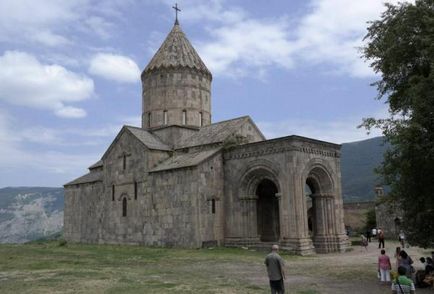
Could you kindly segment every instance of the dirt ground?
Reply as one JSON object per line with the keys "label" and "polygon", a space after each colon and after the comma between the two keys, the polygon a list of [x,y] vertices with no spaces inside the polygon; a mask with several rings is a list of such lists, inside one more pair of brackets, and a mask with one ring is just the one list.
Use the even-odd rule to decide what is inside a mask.
{"label": "dirt ground", "polygon": [[[303,293],[302,289],[306,289],[304,293],[339,294],[363,294],[391,293],[390,284],[384,285],[379,282],[377,278],[377,260],[380,250],[374,239],[369,245],[367,251],[363,248],[354,246],[352,251],[341,254],[323,254],[312,257],[314,264],[304,259],[289,261],[287,265],[287,278],[285,284],[288,293]],[[431,256],[430,251],[415,247],[411,247],[405,249],[414,261],[414,265],[416,269],[422,269],[422,265],[418,259],[422,256]],[[399,246],[398,242],[386,242],[386,254],[391,258],[392,270],[396,270],[396,261],[394,257],[395,246]],[[434,289],[416,289],[416,293],[434,293]]]}

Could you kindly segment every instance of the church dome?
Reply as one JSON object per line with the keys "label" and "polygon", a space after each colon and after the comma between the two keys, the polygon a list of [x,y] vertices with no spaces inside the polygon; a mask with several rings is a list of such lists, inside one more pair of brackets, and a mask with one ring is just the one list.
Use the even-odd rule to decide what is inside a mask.
{"label": "church dome", "polygon": [[143,106],[142,107],[142,128],[149,130],[155,130],[172,126],[177,126],[196,129],[211,124],[211,87],[212,75],[198,54],[189,41],[177,22],[176,23],[158,50],[144,70],[141,77],[143,90],[142,95]]}
{"label": "church dome", "polygon": [[143,71],[143,74],[159,69],[165,68],[186,67],[197,70],[210,75],[212,75],[194,48],[186,37],[179,24],[176,23],[157,52]]}

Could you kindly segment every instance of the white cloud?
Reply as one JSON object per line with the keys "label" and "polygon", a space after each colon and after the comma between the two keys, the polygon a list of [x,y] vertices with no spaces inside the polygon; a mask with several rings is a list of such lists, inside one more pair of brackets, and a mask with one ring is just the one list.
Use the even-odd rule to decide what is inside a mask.
{"label": "white cloud", "polygon": [[[77,20],[84,7],[88,4],[88,0],[59,1],[55,0],[40,0],[36,2],[31,0],[16,0],[12,1],[0,1],[0,40],[13,42],[17,41],[32,40],[50,46],[61,45],[69,42],[62,34],[61,30],[62,24],[72,21]],[[59,29],[59,32],[54,31]]]}
{"label": "white cloud", "polygon": [[112,21],[116,18],[122,20],[124,9],[130,9],[135,1],[133,0],[70,0],[66,1],[54,0],[39,0],[35,2],[34,0],[4,0],[0,2],[0,42],[22,43],[35,42],[47,46],[51,46],[68,45],[74,43],[75,32],[83,32],[106,39],[114,32],[115,28]]}
{"label": "white cloud", "polygon": [[289,40],[288,33],[288,25],[284,20],[272,21],[244,20],[239,22],[223,26],[212,31],[212,34],[217,37],[212,41],[205,44],[199,44],[198,49],[202,57],[213,73],[220,74],[233,74],[235,69],[235,75],[242,75],[248,71],[250,73],[255,71],[259,68],[264,68],[270,66],[278,66],[286,68],[293,68],[293,62],[292,56],[294,48]]}
{"label": "white cloud", "polygon": [[97,53],[91,60],[89,69],[89,73],[102,77],[106,79],[113,80],[120,82],[133,83],[140,81],[140,72],[139,68],[135,62],[130,58],[125,56],[106,53]]}
{"label": "white cloud", "polygon": [[13,51],[8,51],[2,56],[0,56],[0,89],[0,99],[11,104],[36,108],[53,110],[56,115],[63,117],[82,117],[86,114],[84,110],[65,105],[65,103],[79,102],[87,99],[93,95],[94,91],[94,85],[92,80],[85,76],[69,71],[63,67],[58,65],[46,65],[41,63],[32,55],[23,52]]}
{"label": "white cloud", "polygon": [[89,29],[104,39],[108,39],[110,37],[110,33],[109,32],[113,30],[114,25],[103,18],[98,16],[91,16],[84,21],[86,25],[87,25]]}
{"label": "white cloud", "polygon": [[[86,168],[98,160],[102,154],[103,148],[97,146],[82,148],[85,142],[80,139],[80,144],[75,147],[73,152],[60,149],[57,147],[71,146],[70,131],[33,126],[26,128],[20,127],[18,121],[3,111],[0,111],[0,167],[0,186],[21,185],[60,185],[86,172]],[[21,177],[22,174],[33,174],[30,176]],[[29,143],[35,143],[30,146]],[[44,174],[43,178],[39,177]],[[95,141],[94,137],[91,141]]]}
{"label": "white cloud", "polygon": [[297,48],[297,54],[301,59],[309,61],[315,64],[324,63],[334,65],[338,72],[346,74],[350,74],[356,77],[361,77],[372,76],[373,72],[369,67],[360,57],[359,47],[363,45],[362,39],[366,33],[367,21],[378,19],[381,12],[385,9],[383,1],[375,0],[356,1],[338,0],[313,0],[310,6],[311,11],[301,19],[296,29],[297,37],[295,44]]}
{"label": "white cloud", "polygon": [[[312,0],[307,7],[306,13],[297,19],[291,19],[285,14],[279,19],[254,19],[243,9],[236,7],[230,7],[222,0],[214,0],[204,5],[202,1],[190,0],[183,14],[183,18],[187,21],[208,21],[210,35],[214,37],[210,40],[199,42],[198,50],[206,63],[214,74],[221,75],[242,76],[248,74],[263,73],[272,66],[278,66],[288,69],[296,68],[302,64],[317,65],[326,65],[329,72],[340,74],[349,74],[355,77],[366,77],[375,75],[369,67],[360,57],[359,47],[363,45],[362,40],[366,33],[367,21],[378,19],[384,8],[384,1],[376,0],[357,1],[339,0]],[[399,1],[393,0],[392,4]]]}
{"label": "white cloud", "polygon": [[56,110],[55,112],[57,116],[65,118],[82,118],[86,116],[87,115],[86,111],[80,108],[73,107],[69,106],[66,106]]}

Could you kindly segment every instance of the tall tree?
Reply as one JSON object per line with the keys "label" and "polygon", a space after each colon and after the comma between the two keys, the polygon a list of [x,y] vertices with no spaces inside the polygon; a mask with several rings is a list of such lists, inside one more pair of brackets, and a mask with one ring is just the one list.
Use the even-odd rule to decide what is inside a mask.
{"label": "tall tree", "polygon": [[376,127],[382,129],[385,139],[391,143],[391,148],[385,155],[382,165],[378,170],[383,177],[385,184],[391,187],[390,196],[398,202],[404,213],[403,225],[410,243],[424,247],[433,246],[434,242],[434,0],[416,0],[414,4],[410,3],[386,4],[386,9],[380,19],[369,23],[368,32],[365,38],[367,45],[362,48],[363,56],[371,65],[375,72],[381,75],[381,79],[374,83],[378,91],[378,99],[384,99],[389,106],[389,117],[385,119],[365,118],[362,125],[368,129]]}

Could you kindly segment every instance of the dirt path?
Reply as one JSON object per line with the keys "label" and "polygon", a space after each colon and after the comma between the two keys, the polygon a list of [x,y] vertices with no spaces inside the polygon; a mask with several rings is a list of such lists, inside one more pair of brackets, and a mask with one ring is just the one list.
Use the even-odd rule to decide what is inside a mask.
{"label": "dirt path", "polygon": [[[354,247],[352,251],[341,254],[337,254],[315,255],[309,263],[309,257],[289,262],[287,266],[288,276],[286,280],[287,293],[299,293],[304,290],[308,293],[341,294],[359,294],[357,293],[370,294],[391,293],[390,289],[390,285],[382,285],[377,278],[377,259],[380,251],[377,247],[377,243],[374,242],[369,244],[368,251],[359,247]],[[418,258],[427,255],[427,251],[415,247],[406,249],[407,253],[412,257],[416,269],[423,268]],[[391,259],[393,270],[397,271],[393,255],[398,242],[390,242],[385,246],[386,253]],[[434,289],[417,289],[416,293],[434,293]]]}

